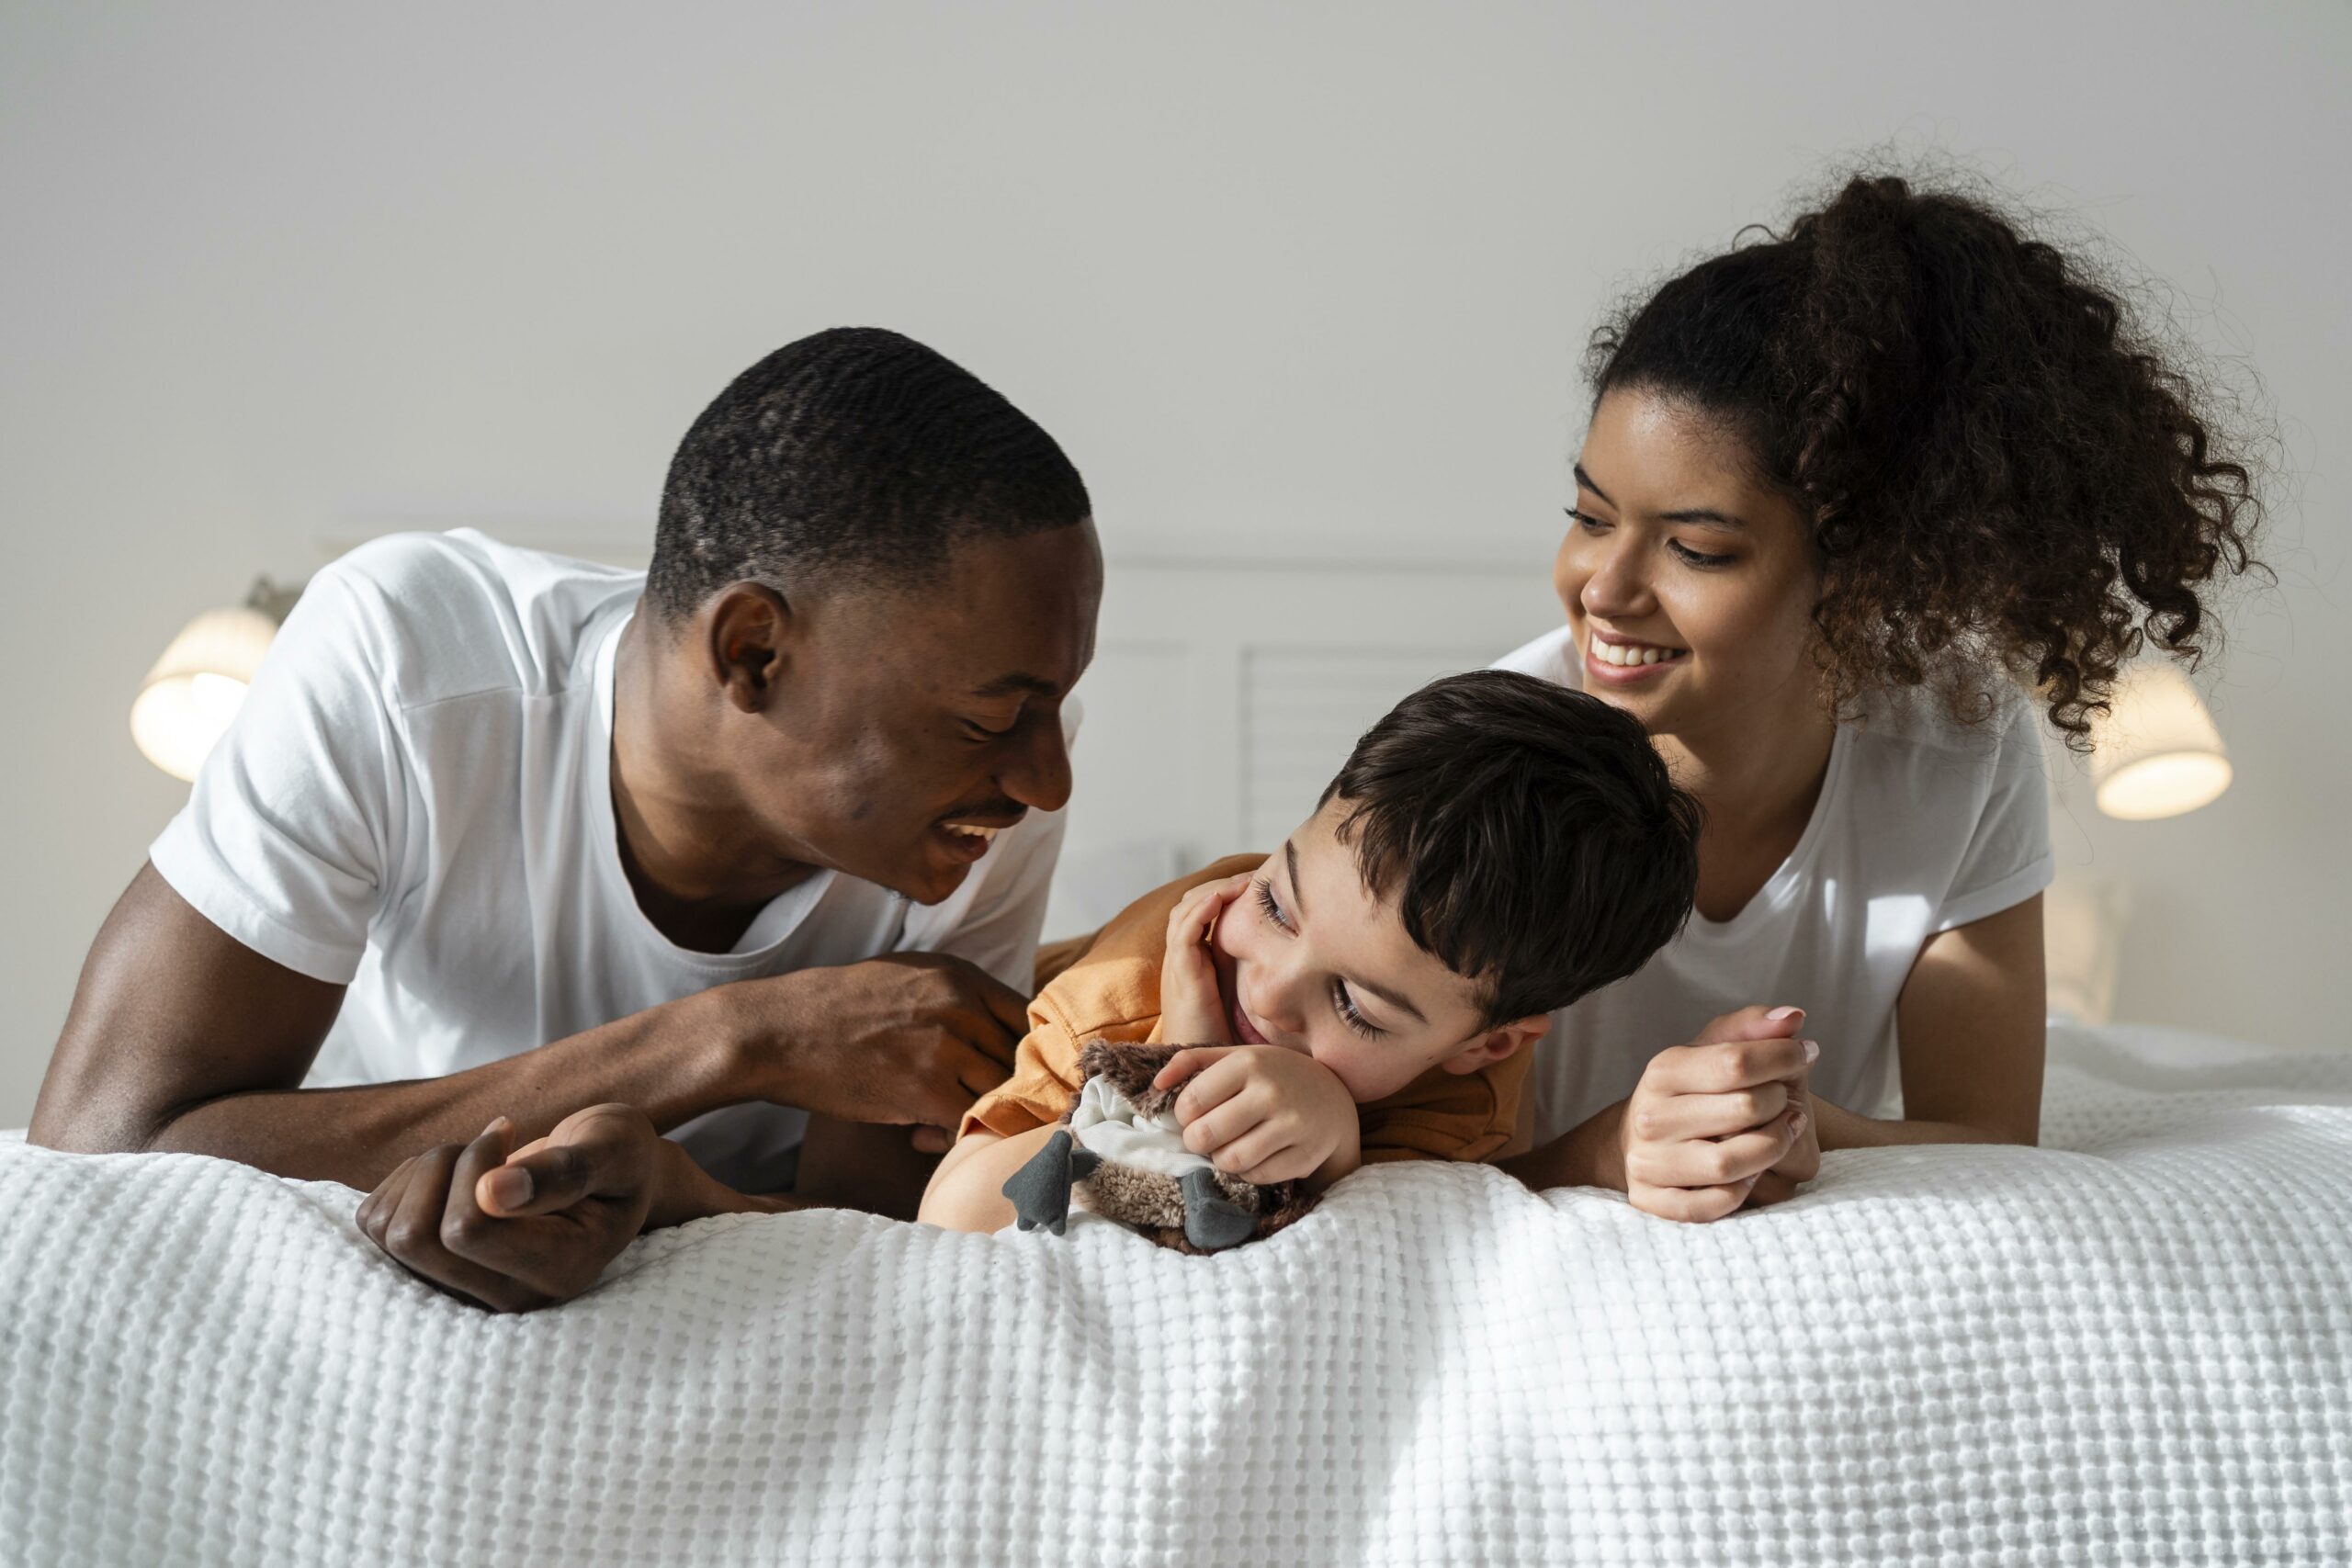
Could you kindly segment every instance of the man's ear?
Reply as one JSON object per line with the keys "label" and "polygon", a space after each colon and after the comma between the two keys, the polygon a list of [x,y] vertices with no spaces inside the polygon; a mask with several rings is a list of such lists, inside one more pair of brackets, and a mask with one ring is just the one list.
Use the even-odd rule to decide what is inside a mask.
{"label": "man's ear", "polygon": [[1500,1025],[1469,1040],[1440,1064],[1445,1071],[1459,1075],[1474,1073],[1487,1066],[1506,1059],[1521,1050],[1529,1048],[1549,1030],[1552,1021],[1550,1014],[1537,1014]]}
{"label": "man's ear", "polygon": [[788,662],[788,643],[797,627],[792,609],[779,593],[763,585],[747,581],[731,584],[718,594],[706,612],[705,646],[711,675],[734,707],[746,714],[762,713],[774,699]]}

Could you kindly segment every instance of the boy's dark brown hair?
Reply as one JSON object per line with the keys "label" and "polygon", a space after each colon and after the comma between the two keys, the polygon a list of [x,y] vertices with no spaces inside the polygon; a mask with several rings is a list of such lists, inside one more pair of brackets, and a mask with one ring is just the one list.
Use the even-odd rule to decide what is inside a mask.
{"label": "boy's dark brown hair", "polygon": [[1396,898],[1406,931],[1419,947],[1480,987],[1489,1026],[1555,1010],[1636,970],[1683,927],[1695,897],[1700,806],[1674,783],[1640,722],[1600,699],[1521,673],[1487,670],[1436,680],[1407,697],[1363,736],[1321,799],[1343,803],[1338,836],[1351,847],[1366,887],[1379,899]]}

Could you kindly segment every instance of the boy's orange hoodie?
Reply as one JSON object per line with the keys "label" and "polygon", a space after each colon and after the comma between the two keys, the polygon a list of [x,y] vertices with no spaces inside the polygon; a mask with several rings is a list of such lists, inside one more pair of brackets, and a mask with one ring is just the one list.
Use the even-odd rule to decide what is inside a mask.
{"label": "boy's orange hoodie", "polygon": [[[1097,1038],[1120,1043],[1196,1043],[1161,1041],[1159,994],[1168,919],[1183,896],[1196,886],[1258,868],[1265,857],[1238,854],[1145,895],[1101,929],[1085,953],[1042,989],[1029,1006],[1030,1031],[1019,1045],[1012,1077],[968,1110],[959,1130],[1012,1136],[1060,1121],[1080,1090],[1076,1066],[1083,1044]],[[1501,1150],[1512,1135],[1532,1047],[1467,1075],[1433,1068],[1392,1096],[1359,1106],[1363,1159],[1366,1164],[1416,1158],[1477,1160]]]}

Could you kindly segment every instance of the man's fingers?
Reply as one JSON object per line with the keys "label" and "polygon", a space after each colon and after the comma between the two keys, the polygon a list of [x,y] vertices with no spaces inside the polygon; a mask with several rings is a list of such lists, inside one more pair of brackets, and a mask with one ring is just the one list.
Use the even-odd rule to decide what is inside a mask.
{"label": "man's fingers", "polygon": [[[1028,998],[975,965],[967,976],[984,1015],[992,1019],[1016,1041],[1028,1032]],[[1000,1043],[992,1041],[974,1043],[984,1046]]]}
{"label": "man's fingers", "polygon": [[392,1172],[364,1198],[355,1215],[355,1222],[371,1242],[382,1247],[389,1216],[396,1210],[398,1198],[403,1191],[416,1159],[413,1156],[399,1163]]}
{"label": "man's fingers", "polygon": [[[1010,1075],[1006,1066],[992,1055],[967,1045],[959,1048],[956,1059],[956,1082],[975,1098],[994,1089],[1005,1081]],[[959,1116],[962,1106],[957,1106]]]}
{"label": "man's fingers", "polygon": [[395,1208],[384,1218],[384,1234],[379,1244],[393,1259],[431,1286],[496,1311],[521,1311],[544,1303],[537,1293],[496,1272],[451,1252],[444,1242],[443,1217],[448,1204],[450,1179],[463,1149],[457,1145],[443,1145],[413,1158]]}
{"label": "man's fingers", "polygon": [[644,1185],[645,1172],[639,1129],[628,1118],[642,1120],[642,1112],[597,1106],[569,1118],[554,1137],[532,1154],[515,1156],[482,1175],[475,1195],[484,1213],[498,1217],[542,1215],[564,1210],[590,1197],[632,1194]]}
{"label": "man's fingers", "polygon": [[495,1212],[478,1202],[478,1186],[507,1159],[514,1126],[509,1119],[501,1115],[460,1152],[452,1168],[442,1219],[442,1232],[446,1245],[492,1224]]}

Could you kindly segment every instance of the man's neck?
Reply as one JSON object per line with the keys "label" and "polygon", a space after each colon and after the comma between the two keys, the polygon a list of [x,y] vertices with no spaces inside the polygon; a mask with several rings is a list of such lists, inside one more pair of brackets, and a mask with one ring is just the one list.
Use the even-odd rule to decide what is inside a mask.
{"label": "man's neck", "polygon": [[661,630],[642,603],[616,649],[611,753],[611,801],[622,862],[644,914],[672,941],[698,951],[729,951],[767,902],[815,873],[817,866],[781,856],[757,831],[735,797],[728,775],[707,761],[711,750],[707,694],[665,694]]}

